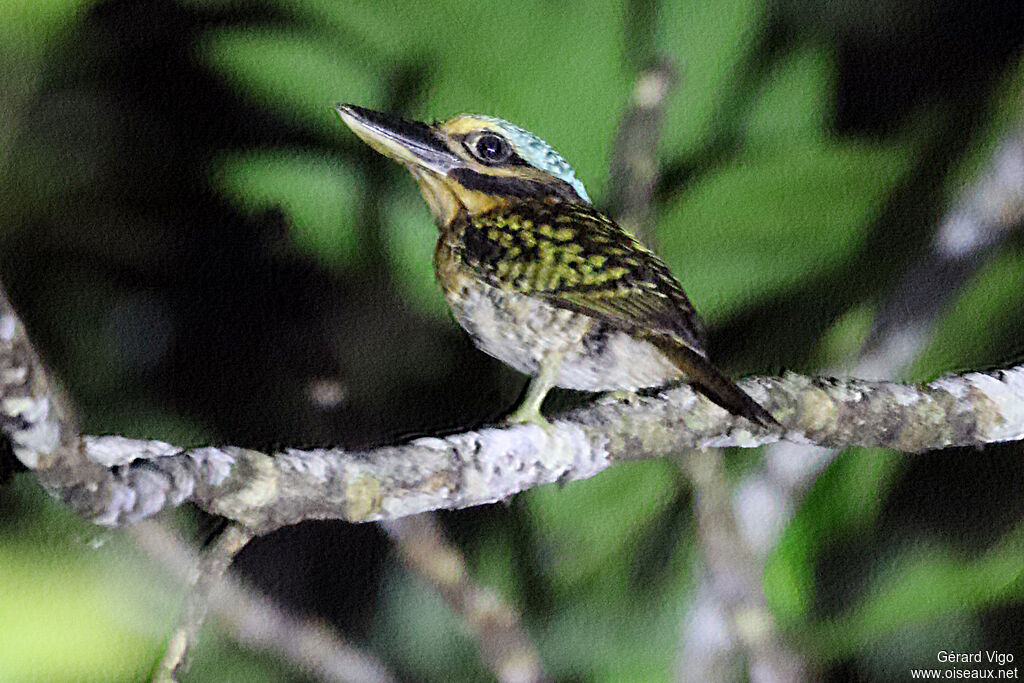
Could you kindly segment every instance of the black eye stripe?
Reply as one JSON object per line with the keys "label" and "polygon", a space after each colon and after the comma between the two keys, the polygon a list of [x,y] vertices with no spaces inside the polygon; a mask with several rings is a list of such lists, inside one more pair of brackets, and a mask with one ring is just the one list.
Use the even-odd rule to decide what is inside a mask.
{"label": "black eye stripe", "polygon": [[546,182],[511,176],[494,176],[476,172],[468,168],[457,168],[448,173],[464,187],[471,190],[478,190],[494,196],[509,196],[521,198],[537,198],[556,197],[566,201],[575,202],[583,201],[572,187],[563,181],[556,179]]}

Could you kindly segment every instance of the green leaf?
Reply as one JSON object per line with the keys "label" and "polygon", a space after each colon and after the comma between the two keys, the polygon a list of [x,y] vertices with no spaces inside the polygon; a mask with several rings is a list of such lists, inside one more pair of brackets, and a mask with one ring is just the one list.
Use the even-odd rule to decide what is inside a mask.
{"label": "green leaf", "polygon": [[858,354],[870,330],[876,311],[874,307],[864,304],[853,307],[842,314],[826,331],[820,340],[812,358],[808,361],[808,367],[821,368],[847,363]]}
{"label": "green leaf", "polygon": [[828,110],[831,100],[835,67],[825,46],[813,46],[797,50],[787,55],[776,67],[768,82],[766,90],[754,105],[747,119],[745,138],[749,146],[767,142],[777,144],[781,142],[803,144],[809,141],[823,141]]}
{"label": "green leaf", "polygon": [[263,106],[270,108],[283,117],[329,135],[337,133],[337,119],[330,106],[339,101],[358,102],[371,106],[380,99],[379,79],[370,66],[358,59],[358,55],[342,49],[336,40],[286,29],[249,29],[217,29],[209,31],[198,47],[200,58],[222,73],[238,88]]}
{"label": "green leaf", "polygon": [[998,255],[975,275],[958,298],[952,301],[940,319],[930,342],[914,364],[908,376],[919,379],[929,379],[939,374],[983,367],[1000,359],[991,357],[996,350],[991,348],[992,331],[1003,328],[1019,329],[1019,312],[1024,306],[1024,292],[1021,288],[1021,255],[1011,252]]}
{"label": "green leaf", "polygon": [[910,162],[909,149],[895,146],[872,146],[849,143],[822,145],[795,143],[747,154],[699,183],[692,191],[669,207],[661,223],[662,253],[698,307],[707,317],[724,316],[761,297],[839,264],[861,242],[864,226],[876,215],[882,200]]}
{"label": "green leaf", "polygon": [[0,3],[0,53],[15,53],[21,58],[31,55],[42,53],[54,36],[64,30],[85,7],[93,3],[89,0],[53,0],[39,3],[20,1]]}
{"label": "green leaf", "polygon": [[621,594],[603,595],[597,591],[589,591],[560,606],[541,637],[536,639],[549,674],[563,680],[627,681],[665,681],[673,679],[674,667],[678,665],[680,631],[687,617],[686,582],[679,581],[654,602],[640,601]]}
{"label": "green leaf", "polygon": [[382,651],[386,652],[406,670],[415,674],[414,679],[425,681],[463,681],[488,680],[486,673],[482,670],[477,650],[463,622],[443,600],[439,594],[419,577],[403,571],[392,570],[385,577],[373,628],[372,639]]}
{"label": "green leaf", "polygon": [[663,3],[659,18],[659,45],[662,51],[679,65],[682,76],[680,87],[669,103],[663,140],[664,147],[676,153],[690,151],[709,139],[722,123],[723,113],[720,108],[729,94],[728,88],[735,87],[736,74],[742,63],[746,50],[755,42],[765,4],[762,0],[727,0],[711,3],[691,2],[687,0],[670,0]]}
{"label": "green leaf", "polygon": [[8,547],[0,557],[0,569],[8,597],[0,601],[0,622],[8,625],[0,642],[0,680],[94,680],[133,679],[146,673],[147,658],[139,655],[158,644],[153,639],[131,631],[124,611],[135,612],[142,606],[127,600],[116,582],[110,582],[111,574],[101,566],[77,566],[74,572],[66,571],[70,558],[65,554],[59,558],[36,547]]}
{"label": "green leaf", "polygon": [[531,518],[537,530],[540,557],[544,557],[554,588],[572,592],[579,588],[579,584],[602,573],[611,572],[620,579],[618,589],[622,591],[629,566],[630,552],[636,542],[636,534],[674,498],[678,481],[676,465],[666,461],[654,461],[618,466],[588,480],[569,483],[564,487],[546,486],[533,489],[527,494]]}
{"label": "green leaf", "polygon": [[289,235],[299,248],[332,265],[350,262],[356,251],[355,214],[359,189],[352,170],[329,157],[278,150],[265,152],[240,153],[222,157],[211,172],[213,186],[246,210],[256,213],[275,207],[283,208],[289,223]]}
{"label": "green leaf", "polygon": [[0,647],[0,681],[99,681],[145,679],[162,646],[163,638],[172,629],[181,592],[175,584],[155,574],[124,533],[98,528],[79,518],[60,502],[49,498],[30,477],[22,477],[4,489],[5,502],[24,512],[19,528],[0,527],[0,623],[4,624]]}
{"label": "green leaf", "polygon": [[884,449],[851,448],[843,452],[821,473],[805,496],[802,504],[767,559],[763,576],[763,588],[774,615],[784,624],[792,624],[806,617],[813,599],[815,560],[823,546],[856,533],[865,533],[875,523],[888,490],[903,462],[897,453]]}
{"label": "green leaf", "polygon": [[632,84],[625,67],[620,39],[623,7],[612,0],[582,3],[551,3],[544,0],[532,0],[504,5],[497,15],[492,5],[467,0],[420,2],[336,2],[332,0],[316,0],[312,6],[324,22],[360,37],[362,44],[382,46],[396,61],[403,59],[427,64],[425,100],[414,113],[424,120],[445,119],[462,112],[489,114],[505,118],[539,135],[562,153],[577,171],[592,196],[599,196],[606,176],[611,145],[622,108]]}
{"label": "green leaf", "polygon": [[809,631],[809,639],[815,651],[828,658],[846,657],[908,625],[984,609],[994,605],[1024,598],[1024,565],[1020,562],[1024,551],[1024,524],[1005,535],[1000,543],[978,558],[968,559],[945,548],[919,547],[902,555],[877,572],[861,603],[845,615],[813,626]]}
{"label": "green leaf", "polygon": [[438,234],[428,209],[421,197],[412,190],[410,179],[408,191],[401,192],[388,204],[385,215],[385,232],[393,277],[405,300],[424,314],[440,319],[448,319],[449,309],[434,275],[433,256]]}

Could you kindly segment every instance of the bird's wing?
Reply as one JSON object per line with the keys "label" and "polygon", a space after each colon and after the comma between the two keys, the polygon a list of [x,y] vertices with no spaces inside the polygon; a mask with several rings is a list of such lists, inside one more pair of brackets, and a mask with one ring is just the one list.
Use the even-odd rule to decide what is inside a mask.
{"label": "bird's wing", "polygon": [[543,298],[552,305],[584,314],[631,333],[670,339],[704,355],[703,326],[680,285],[663,262],[610,219],[588,205],[563,202],[516,202],[495,211],[474,217],[465,225],[463,260],[488,284],[510,291]]}
{"label": "bird's wing", "polygon": [[510,292],[543,298],[553,305],[593,317],[621,330],[646,337],[663,350],[696,386],[712,400],[733,413],[771,429],[780,429],[776,420],[713,365],[704,352],[703,328],[691,303],[666,265],[607,217],[587,205],[564,203],[518,202],[466,221],[463,227],[462,259],[479,277],[491,285]]}

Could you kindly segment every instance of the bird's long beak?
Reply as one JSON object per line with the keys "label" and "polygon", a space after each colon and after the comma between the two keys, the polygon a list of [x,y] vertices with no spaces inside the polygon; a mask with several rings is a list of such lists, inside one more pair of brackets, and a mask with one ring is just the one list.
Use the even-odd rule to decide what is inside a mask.
{"label": "bird's long beak", "polygon": [[443,140],[432,127],[422,122],[414,121],[349,104],[338,104],[334,108],[342,120],[360,138],[376,151],[412,169],[426,169],[444,178],[451,169],[463,164],[448,148]]}

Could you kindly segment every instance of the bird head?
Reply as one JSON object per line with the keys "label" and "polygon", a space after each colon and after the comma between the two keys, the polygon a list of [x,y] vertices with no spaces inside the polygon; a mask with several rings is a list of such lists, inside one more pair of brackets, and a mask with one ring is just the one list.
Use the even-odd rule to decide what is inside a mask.
{"label": "bird head", "polygon": [[335,109],[343,121],[369,146],[406,167],[416,180],[436,220],[446,226],[463,210],[471,216],[491,210],[513,199],[590,203],[586,190],[564,158],[537,136],[504,120],[489,116],[462,114],[442,123],[426,124],[348,104],[338,104]]}

